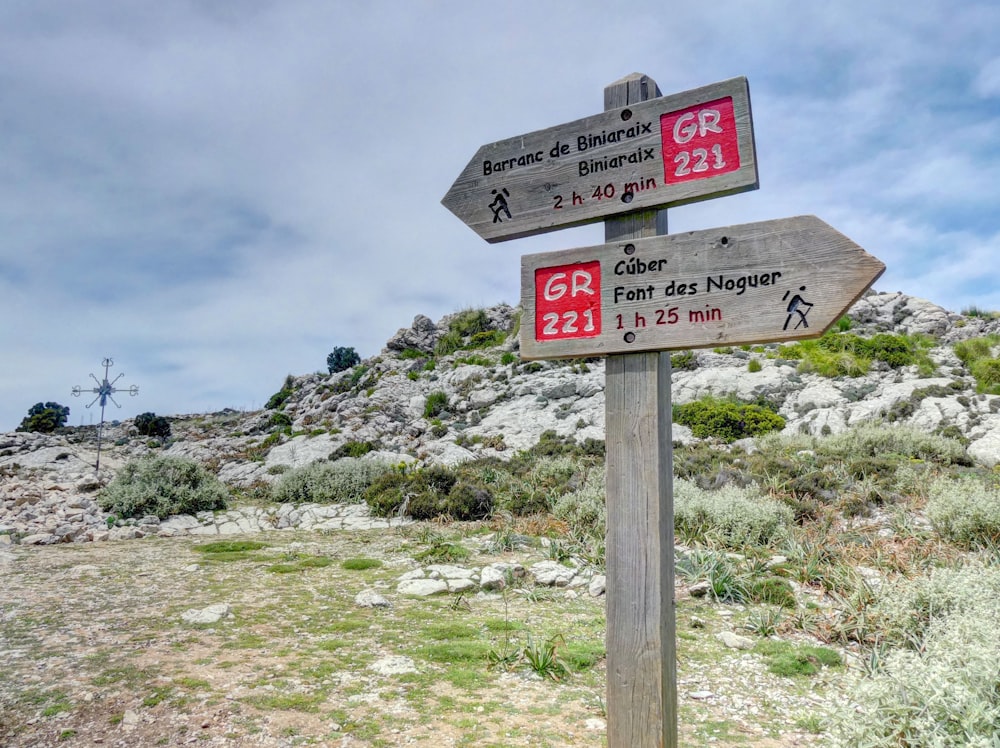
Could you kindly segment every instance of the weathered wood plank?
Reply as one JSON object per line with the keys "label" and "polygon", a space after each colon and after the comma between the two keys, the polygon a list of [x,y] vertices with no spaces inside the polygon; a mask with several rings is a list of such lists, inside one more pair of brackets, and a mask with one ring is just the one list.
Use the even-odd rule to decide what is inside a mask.
{"label": "weathered wood plank", "polygon": [[[607,735],[609,748],[677,748],[676,668],[673,595],[673,538],[670,370],[669,354],[660,353],[612,355],[606,359],[607,633]],[[666,231],[666,211],[651,211],[605,222],[606,241],[611,242],[649,236]],[[605,88],[605,107],[623,106],[659,93],[654,81],[636,73]]]}
{"label": "weathered wood plank", "polygon": [[614,103],[605,113],[482,146],[453,184],[441,202],[488,242],[496,242],[597,221],[607,217],[662,206],[682,204],[757,188],[758,180],[748,83],[741,77],[680,93],[640,100],[642,81],[635,83],[631,100],[628,94],[613,95]]}
{"label": "weathered wood plank", "polygon": [[594,356],[631,351],[681,349],[795,340],[819,336],[834,324],[886,269],[883,263],[814,215],[789,218],[651,238],[631,239],[619,234],[610,244],[522,257],[522,298],[521,355],[525,359]]}

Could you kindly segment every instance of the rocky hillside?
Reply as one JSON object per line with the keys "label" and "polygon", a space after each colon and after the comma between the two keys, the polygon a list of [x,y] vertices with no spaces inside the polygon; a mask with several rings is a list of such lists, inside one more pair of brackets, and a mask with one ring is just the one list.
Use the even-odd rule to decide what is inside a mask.
{"label": "rocky hillside", "polygon": [[[138,436],[129,420],[106,430],[100,480],[94,475],[95,429],[74,427],[54,435],[11,433],[0,435],[0,505],[9,513],[41,496],[58,494],[63,505],[89,495],[127,460],[152,453],[190,457],[205,464],[231,485],[242,487],[275,480],[282,472],[314,461],[368,453],[395,461],[452,465],[481,456],[506,457],[536,444],[545,431],[580,441],[604,439],[604,367],[602,359],[522,363],[517,355],[517,309],[503,305],[453,314],[436,323],[421,315],[390,339],[380,354],[337,374],[290,375],[263,411],[172,416],[170,438],[163,442]],[[834,434],[868,421],[887,420],[961,438],[974,458],[990,466],[1000,461],[1000,396],[978,392],[974,361],[956,354],[956,344],[1000,332],[1000,322],[987,315],[960,315],[901,293],[872,293],[859,301],[841,326],[853,339],[888,334],[922,344],[919,363],[874,359],[863,373],[848,360],[837,371],[821,373],[800,350],[774,345],[675,353],[672,398],[677,405],[712,396],[766,404],[783,417],[787,433]],[[689,427],[674,424],[674,441],[689,442],[694,438]],[[986,361],[993,361],[989,340],[984,340]]]}

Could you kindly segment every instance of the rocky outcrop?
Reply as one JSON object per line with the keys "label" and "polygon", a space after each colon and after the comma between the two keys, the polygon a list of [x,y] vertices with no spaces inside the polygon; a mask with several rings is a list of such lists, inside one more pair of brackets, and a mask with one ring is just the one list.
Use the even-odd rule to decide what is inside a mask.
{"label": "rocky outcrop", "polygon": [[[390,339],[382,353],[349,370],[329,375],[313,373],[291,379],[291,393],[279,408],[248,413],[234,411],[171,417],[172,436],[165,443],[135,436],[129,421],[105,428],[101,478],[94,475],[95,434],[92,428],[69,429],[58,435],[14,433],[0,435],[0,537],[13,534],[39,542],[68,542],[164,531],[150,526],[110,527],[94,501],[95,492],[125,461],[156,452],[193,458],[214,470],[224,482],[243,487],[274,481],[284,471],[317,461],[373,450],[385,461],[452,464],[487,455],[504,459],[537,443],[545,431],[580,441],[604,438],[604,360],[521,362],[515,353],[516,335],[496,335],[481,347],[467,334],[460,349],[446,356],[434,353],[443,337],[454,334],[455,314],[435,323],[421,315]],[[782,359],[780,345],[696,351],[672,375],[671,401],[680,404],[709,395],[770,402],[786,420],[786,433],[831,434],[871,421],[886,421],[965,438],[970,455],[989,466],[1000,462],[1000,396],[977,393],[975,378],[953,351],[955,341],[1000,332],[1000,321],[988,315],[960,315],[901,293],[872,293],[859,300],[851,310],[852,332],[865,335],[887,332],[925,335],[932,339],[933,376],[923,376],[914,366],[895,369],[876,363],[865,376],[830,378],[800,371],[797,361]],[[483,311],[489,331],[511,332],[517,325],[517,310],[504,304]],[[240,527],[259,518],[234,518],[197,526]],[[689,429],[674,425],[674,441],[692,441]]]}

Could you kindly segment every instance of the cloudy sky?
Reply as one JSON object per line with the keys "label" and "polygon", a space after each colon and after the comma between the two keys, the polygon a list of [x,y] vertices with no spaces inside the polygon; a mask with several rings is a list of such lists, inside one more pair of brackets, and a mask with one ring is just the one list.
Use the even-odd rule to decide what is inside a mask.
{"label": "cloudy sky", "polygon": [[54,400],[71,407],[70,425],[95,422],[99,414],[69,392],[75,384],[90,389],[109,355],[120,387],[140,386],[138,398],[123,393],[107,418],[261,407],[289,373],[325,371],[327,353],[340,344],[372,356],[419,312],[434,319],[466,307],[519,302],[519,255],[602,243],[599,224],[490,246],[439,203],[479,145],[599,113],[606,84],[639,70],[670,94],[741,75],[749,79],[761,189],[671,210],[671,232],[815,213],[887,263],[877,289],[918,295],[950,309],[1000,309],[1000,6],[993,0],[839,0],[717,0],[711,3],[512,0],[506,2],[386,0],[3,0],[0,12],[0,431],[13,430],[34,402]]}

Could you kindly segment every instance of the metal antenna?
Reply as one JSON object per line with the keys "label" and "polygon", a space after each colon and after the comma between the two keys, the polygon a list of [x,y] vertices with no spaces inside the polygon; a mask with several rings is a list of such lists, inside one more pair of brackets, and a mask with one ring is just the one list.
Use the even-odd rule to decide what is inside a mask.
{"label": "metal antenna", "polygon": [[[115,379],[109,382],[108,377],[108,369],[114,365],[113,359],[109,357],[102,360],[105,371],[103,381],[99,381],[93,373],[89,374],[97,386],[89,390],[97,395],[92,402],[86,405],[88,409],[99,401],[101,408],[101,417],[98,432],[97,455],[95,470],[99,473],[105,407],[109,399],[117,407],[121,409],[121,405],[111,396],[121,390],[114,386],[119,379],[124,376],[124,372],[120,373]],[[84,390],[79,386],[74,386],[71,392],[72,396],[79,397]],[[132,385],[127,391],[130,396],[138,396],[138,386]]]}

